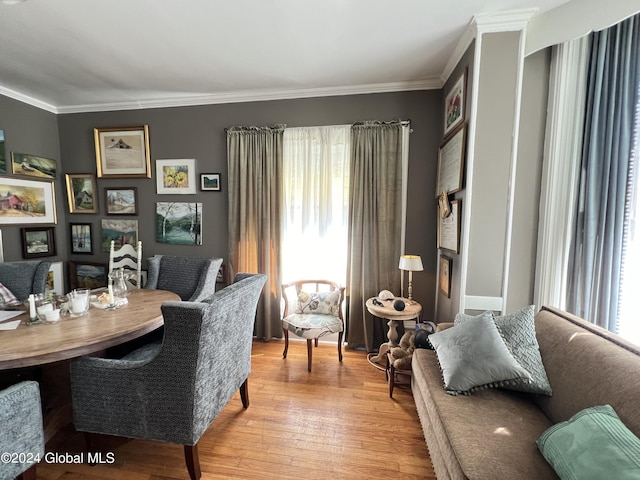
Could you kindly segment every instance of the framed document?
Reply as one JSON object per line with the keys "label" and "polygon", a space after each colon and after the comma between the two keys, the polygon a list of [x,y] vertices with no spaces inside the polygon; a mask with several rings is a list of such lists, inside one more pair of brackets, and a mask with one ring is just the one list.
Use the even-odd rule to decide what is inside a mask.
{"label": "framed document", "polygon": [[463,171],[465,153],[466,135],[466,124],[463,124],[440,146],[438,154],[438,166],[436,180],[436,186],[435,197],[438,198],[444,191],[447,195],[462,190]]}
{"label": "framed document", "polygon": [[438,249],[446,250],[457,254],[459,253],[461,221],[460,217],[461,207],[461,200],[453,200],[451,203],[451,213],[446,217],[438,216],[437,245]]}

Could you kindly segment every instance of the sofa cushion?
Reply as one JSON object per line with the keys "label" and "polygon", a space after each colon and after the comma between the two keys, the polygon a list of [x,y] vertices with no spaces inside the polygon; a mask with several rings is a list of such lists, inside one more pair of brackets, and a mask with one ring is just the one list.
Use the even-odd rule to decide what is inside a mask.
{"label": "sofa cushion", "polygon": [[[529,305],[511,314],[502,316],[493,316],[493,312],[484,312],[492,315],[498,329],[511,353],[518,362],[531,375],[531,381],[525,380],[516,380],[503,387],[510,389],[537,394],[552,395],[552,389],[548,380],[540,353],[535,331],[535,306]],[[454,324],[460,324],[475,318],[465,314],[458,313],[454,320]]]}
{"label": "sofa cushion", "polygon": [[469,393],[479,388],[500,386],[515,379],[530,379],[529,375],[525,369],[520,366],[509,351],[494,322],[491,314],[484,314],[471,321],[465,322],[446,330],[429,335],[429,341],[436,351],[444,380],[445,389],[452,394]]}
{"label": "sofa cushion", "polygon": [[536,441],[544,431],[552,425],[551,421],[533,404],[526,393],[496,389],[488,389],[476,392],[470,396],[450,396],[441,386],[441,374],[437,364],[435,351],[417,348],[412,359],[412,389],[430,453],[441,452],[441,457],[432,459],[438,478],[499,479],[534,479],[538,480],[557,479],[556,475],[537,448]]}
{"label": "sofa cushion", "polygon": [[582,410],[567,421],[556,424],[545,431],[537,441],[537,445],[544,456],[561,478],[566,479],[595,480],[610,478],[618,480],[630,480],[640,478],[640,440],[621,422],[611,405],[599,405]]}

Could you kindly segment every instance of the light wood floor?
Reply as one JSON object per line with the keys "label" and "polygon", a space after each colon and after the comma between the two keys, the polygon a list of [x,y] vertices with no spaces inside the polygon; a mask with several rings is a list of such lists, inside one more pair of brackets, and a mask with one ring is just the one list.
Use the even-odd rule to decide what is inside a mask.
{"label": "light wood floor", "polygon": [[[389,398],[384,372],[370,365],[363,352],[345,351],[342,365],[338,361],[336,344],[322,343],[314,349],[313,372],[307,372],[306,343],[291,342],[287,360],[282,359],[282,341],[254,342],[252,371],[249,381],[250,408],[244,410],[237,393],[198,443],[203,479],[383,479],[393,478],[434,480],[435,478],[410,389],[396,387],[393,400]],[[155,480],[188,479],[181,446],[156,442],[100,436],[97,443],[103,452],[113,452],[115,463],[108,465],[66,464],[42,462],[38,467],[38,478],[50,480],[95,480],[100,479]],[[47,451],[76,454],[83,449],[82,436],[69,427],[60,431],[47,445]]]}

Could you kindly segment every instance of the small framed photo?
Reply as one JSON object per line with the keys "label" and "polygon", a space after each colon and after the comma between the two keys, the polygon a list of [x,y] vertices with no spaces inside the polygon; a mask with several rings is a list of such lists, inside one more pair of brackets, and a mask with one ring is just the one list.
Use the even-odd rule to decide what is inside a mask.
{"label": "small framed photo", "polygon": [[221,191],[220,173],[206,173],[200,175],[201,183],[201,191]]}
{"label": "small framed photo", "polygon": [[71,254],[93,254],[92,233],[92,224],[88,223],[70,223]]}
{"label": "small framed photo", "polygon": [[151,171],[149,141],[149,129],[147,124],[142,126],[101,128],[94,128],[94,135],[98,178],[151,178]]}
{"label": "small framed photo", "polygon": [[446,256],[440,255],[439,260],[439,291],[443,294],[449,299],[451,295],[451,277],[452,259]]}
{"label": "small framed photo", "polygon": [[157,194],[196,194],[196,188],[195,159],[180,159],[176,160],[156,160],[156,168],[157,190]]}
{"label": "small framed photo", "polygon": [[69,211],[71,213],[98,213],[97,190],[95,177],[91,174],[65,174]]}
{"label": "small framed photo", "polygon": [[56,249],[54,231],[54,227],[30,227],[21,229],[22,237],[23,257],[27,259],[32,258],[51,256],[56,255]]}
{"label": "small framed photo", "polygon": [[457,79],[445,97],[444,126],[444,135],[445,137],[464,121],[465,115],[466,100],[465,96],[466,86],[466,69]]}
{"label": "small framed photo", "polygon": [[109,215],[138,215],[137,198],[137,187],[125,187],[115,188],[107,187],[104,189],[105,195],[105,203],[106,213]]}
{"label": "small framed photo", "polygon": [[106,287],[108,284],[108,265],[105,263],[85,262],[69,261],[69,271],[70,289],[84,288],[95,289],[95,288]]}
{"label": "small framed photo", "polygon": [[17,175],[23,175],[37,177],[43,179],[55,179],[57,176],[57,164],[56,160],[46,158],[33,155],[12,152],[12,172]]}

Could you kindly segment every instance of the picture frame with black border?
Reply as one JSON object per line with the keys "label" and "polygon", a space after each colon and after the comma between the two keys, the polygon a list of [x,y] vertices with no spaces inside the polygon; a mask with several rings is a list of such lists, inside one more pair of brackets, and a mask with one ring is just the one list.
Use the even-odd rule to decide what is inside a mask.
{"label": "picture frame with black border", "polygon": [[105,187],[104,192],[106,215],[129,215],[134,216],[138,214],[137,187]]}
{"label": "picture frame with black border", "polygon": [[200,175],[201,183],[201,191],[221,191],[221,179],[220,173],[203,173]]}
{"label": "picture frame with black border", "polygon": [[21,229],[22,237],[23,258],[27,259],[51,256],[56,256],[56,250],[54,227],[26,227]]}
{"label": "picture frame with black border", "polygon": [[93,242],[92,231],[93,225],[90,223],[70,223],[70,246],[72,254],[85,254],[89,255],[93,254]]}
{"label": "picture frame with black border", "polygon": [[69,279],[70,289],[83,288],[87,288],[92,289],[106,287],[108,284],[108,263],[75,261],[69,261]]}

